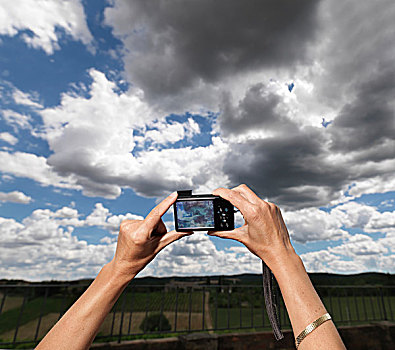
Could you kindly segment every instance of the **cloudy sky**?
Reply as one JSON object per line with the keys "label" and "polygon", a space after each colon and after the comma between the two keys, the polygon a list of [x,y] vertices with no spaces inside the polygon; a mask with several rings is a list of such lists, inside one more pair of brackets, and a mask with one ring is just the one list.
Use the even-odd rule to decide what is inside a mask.
{"label": "cloudy sky", "polygon": [[[226,1],[144,1],[14,0],[0,3],[0,277],[34,280],[93,277],[113,256],[119,223],[126,218],[141,218],[164,196],[178,189],[193,189],[195,193],[209,193],[218,186],[229,187],[245,182],[263,198],[276,203],[282,208],[294,245],[310,272],[353,273],[371,271],[395,273],[395,26],[395,5],[393,0],[339,1],[334,0]],[[197,233],[166,248],[141,274],[154,276],[224,274],[261,271],[259,261],[237,243],[208,237],[203,233]],[[171,229],[173,218],[170,212],[164,218]]]}

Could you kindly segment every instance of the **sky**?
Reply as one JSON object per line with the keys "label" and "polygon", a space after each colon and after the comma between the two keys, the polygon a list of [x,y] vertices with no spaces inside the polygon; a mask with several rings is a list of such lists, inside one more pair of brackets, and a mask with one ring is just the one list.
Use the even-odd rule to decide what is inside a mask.
{"label": "sky", "polygon": [[[245,182],[263,199],[276,203],[281,209],[294,246],[309,271],[348,274],[372,271],[395,274],[395,23],[395,3],[391,0],[372,1],[294,0],[272,1],[201,0],[197,1],[14,0],[0,2],[0,278],[33,280],[67,280],[94,277],[113,256],[120,222],[125,219],[143,219],[156,203],[175,190],[192,189],[194,193],[209,193],[218,187],[232,187]],[[178,276],[259,273],[261,266],[258,259],[239,243],[196,233],[167,247],[138,276]],[[171,209],[163,218],[169,230],[174,226]],[[237,224],[243,224],[242,216],[237,216]]]}

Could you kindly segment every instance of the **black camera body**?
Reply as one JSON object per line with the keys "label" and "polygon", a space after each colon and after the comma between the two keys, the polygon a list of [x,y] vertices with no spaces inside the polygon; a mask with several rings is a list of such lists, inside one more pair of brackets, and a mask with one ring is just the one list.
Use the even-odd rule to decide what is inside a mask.
{"label": "black camera body", "polygon": [[173,205],[174,211],[175,229],[180,232],[191,231],[225,231],[234,229],[234,206],[228,201],[220,197],[209,194],[196,195],[192,195],[192,190],[187,190],[183,191],[177,191],[178,197],[176,201]]}

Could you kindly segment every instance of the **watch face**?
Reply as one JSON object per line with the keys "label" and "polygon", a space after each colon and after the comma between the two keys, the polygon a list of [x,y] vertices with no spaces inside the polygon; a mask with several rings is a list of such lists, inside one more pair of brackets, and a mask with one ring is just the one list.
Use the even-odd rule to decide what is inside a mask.
{"label": "watch face", "polygon": [[214,213],[214,206],[212,200],[197,200],[195,201],[180,201],[176,202],[177,219],[178,223],[178,228],[182,229],[193,228],[215,228]]}

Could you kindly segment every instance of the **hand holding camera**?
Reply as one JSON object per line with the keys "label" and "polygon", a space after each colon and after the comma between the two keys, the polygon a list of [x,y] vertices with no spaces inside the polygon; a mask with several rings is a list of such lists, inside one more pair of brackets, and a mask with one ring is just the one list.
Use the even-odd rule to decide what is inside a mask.
{"label": "hand holding camera", "polygon": [[[241,185],[232,189],[219,188],[210,195],[192,195],[192,191],[178,191],[178,197],[174,204],[175,227],[177,232],[196,231],[208,231],[208,235],[236,240],[242,243],[253,253],[266,262],[273,271],[277,265],[281,268],[281,260],[288,259],[290,253],[294,253],[286,226],[282,217],[280,209],[274,204],[261,199],[249,188],[245,185]],[[234,229],[234,207],[238,208],[243,216],[245,221],[244,226]]]}
{"label": "hand holding camera", "polygon": [[243,226],[229,231],[210,231],[208,235],[236,240],[242,243],[254,254],[264,260],[271,270],[275,273],[276,267],[281,268],[282,261],[288,258],[289,253],[294,253],[286,226],[282,217],[280,209],[274,204],[261,199],[250,189],[245,185],[241,185],[232,189],[219,188],[212,193],[217,195],[233,204],[237,208],[239,209],[244,218],[245,222]]}
{"label": "hand holding camera", "polygon": [[151,211],[144,220],[125,220],[121,223],[116,252],[114,258],[111,262],[116,271],[121,273],[127,279],[131,279],[140,271],[165,247],[171,243],[183,237],[194,233],[189,230],[185,230],[182,232],[177,232],[174,230],[168,232],[165,225],[161,219],[177,198],[177,193],[173,193],[166,198],[154,208]]}

